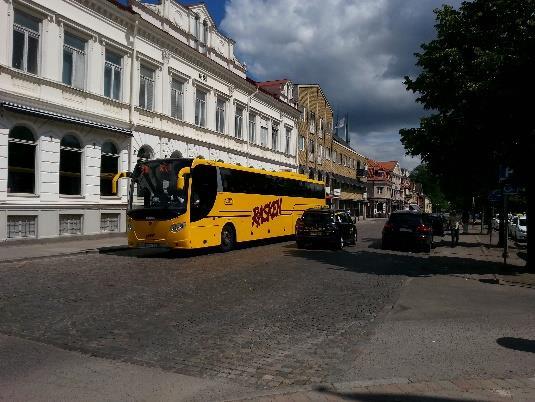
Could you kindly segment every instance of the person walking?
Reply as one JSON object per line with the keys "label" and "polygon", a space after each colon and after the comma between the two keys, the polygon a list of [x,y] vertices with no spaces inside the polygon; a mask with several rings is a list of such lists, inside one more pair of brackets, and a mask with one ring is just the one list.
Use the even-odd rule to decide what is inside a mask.
{"label": "person walking", "polygon": [[461,215],[455,212],[450,213],[450,221],[449,223],[451,235],[451,247],[454,247],[458,245],[459,241],[459,235],[461,224]]}

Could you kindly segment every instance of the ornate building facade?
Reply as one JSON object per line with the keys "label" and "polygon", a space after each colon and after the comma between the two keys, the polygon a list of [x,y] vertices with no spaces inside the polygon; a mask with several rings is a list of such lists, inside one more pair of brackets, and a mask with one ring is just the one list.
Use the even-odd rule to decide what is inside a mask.
{"label": "ornate building facade", "polygon": [[111,179],[116,172],[132,169],[138,159],[173,157],[201,157],[270,170],[297,170],[296,157],[298,110],[289,103],[277,98],[246,77],[245,66],[234,57],[234,41],[219,33],[204,4],[185,6],[173,0],[164,0],[154,5],[130,0],[127,7],[113,0],[0,0],[0,35],[6,39],[0,49],[0,239],[35,238],[125,231],[126,182],[121,183],[118,194],[111,194]]}

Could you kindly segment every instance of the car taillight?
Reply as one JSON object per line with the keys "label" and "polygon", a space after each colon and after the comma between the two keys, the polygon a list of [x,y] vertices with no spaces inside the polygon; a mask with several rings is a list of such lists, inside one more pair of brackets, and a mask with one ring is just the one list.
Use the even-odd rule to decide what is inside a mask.
{"label": "car taillight", "polygon": [[429,227],[425,225],[421,224],[416,229],[417,232],[420,233],[428,233],[432,231],[431,227]]}
{"label": "car taillight", "polygon": [[383,231],[390,231],[394,229],[394,225],[390,223],[386,222],[383,228]]}

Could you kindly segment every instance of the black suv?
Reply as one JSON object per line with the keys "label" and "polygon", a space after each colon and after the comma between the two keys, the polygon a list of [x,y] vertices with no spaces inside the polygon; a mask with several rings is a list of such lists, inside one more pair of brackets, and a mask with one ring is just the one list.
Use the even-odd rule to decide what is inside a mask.
{"label": "black suv", "polygon": [[419,212],[407,211],[399,211],[391,214],[388,220],[385,224],[382,233],[382,249],[388,249],[402,247],[408,247],[429,252],[431,251],[433,240],[433,230],[432,223],[428,215]]}
{"label": "black suv", "polygon": [[298,248],[302,248],[308,244],[318,243],[327,244],[334,248],[341,249],[347,244],[355,245],[357,240],[357,229],[355,224],[349,213],[344,210],[316,209],[309,209],[304,212],[301,218],[296,221],[296,240]]}

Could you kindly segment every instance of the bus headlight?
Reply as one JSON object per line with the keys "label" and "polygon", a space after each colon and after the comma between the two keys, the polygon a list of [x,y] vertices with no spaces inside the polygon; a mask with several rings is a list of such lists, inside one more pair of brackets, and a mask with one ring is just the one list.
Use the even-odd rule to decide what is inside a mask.
{"label": "bus headlight", "polygon": [[176,233],[180,231],[185,228],[186,224],[184,223],[175,223],[177,224],[172,224],[169,229],[170,232]]}

